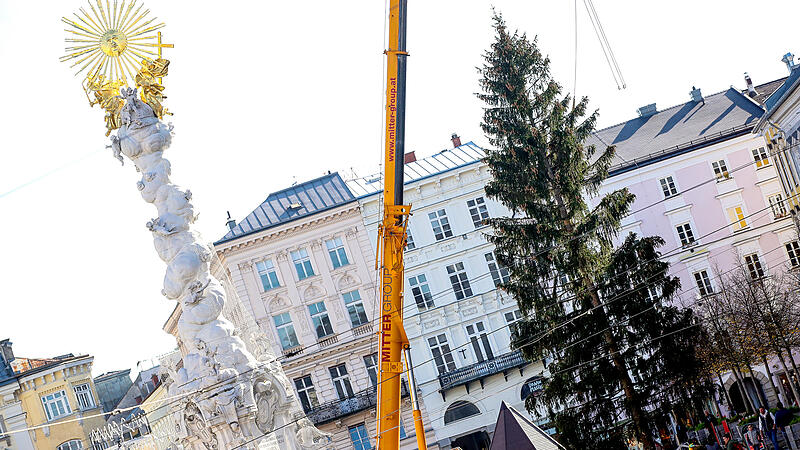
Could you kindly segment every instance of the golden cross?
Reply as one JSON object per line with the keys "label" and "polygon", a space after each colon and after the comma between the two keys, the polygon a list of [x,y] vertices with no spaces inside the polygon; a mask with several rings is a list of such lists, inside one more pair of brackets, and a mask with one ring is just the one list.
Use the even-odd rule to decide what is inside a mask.
{"label": "golden cross", "polygon": [[[162,33],[159,31],[157,34],[157,43],[156,45],[158,54],[158,58],[161,59],[162,57],[162,48],[174,48],[174,44],[168,44],[162,43]],[[160,77],[158,79],[158,83],[162,85],[163,85],[163,79],[164,78]]]}

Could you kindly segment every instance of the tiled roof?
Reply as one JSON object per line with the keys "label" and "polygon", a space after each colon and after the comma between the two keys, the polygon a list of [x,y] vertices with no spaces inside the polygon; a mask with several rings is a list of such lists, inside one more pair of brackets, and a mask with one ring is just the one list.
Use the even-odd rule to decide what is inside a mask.
{"label": "tiled roof", "polygon": [[[404,181],[405,185],[479,161],[486,156],[485,151],[480,147],[470,141],[458,147],[444,150],[438,153],[404,165]],[[347,185],[356,197],[361,198],[382,192],[383,184],[382,174],[378,173],[373,175],[346,181]]]}
{"label": "tiled roof", "polygon": [[597,131],[587,140],[587,144],[593,144],[599,149],[604,149],[608,145],[615,145],[616,155],[613,164],[612,174],[672,155],[676,152],[702,146],[720,139],[726,139],[733,134],[744,134],[752,128],[763,113],[763,109],[736,89],[730,87],[728,90],[706,96],[702,102],[691,101],[659,111],[650,116],[637,118]]}
{"label": "tiled roof", "polygon": [[220,244],[260,231],[267,229],[355,201],[355,198],[337,172],[308,181],[271,194],[252,212],[241,221],[214,245]]}
{"label": "tiled roof", "polygon": [[[767,98],[779,88],[788,77],[784,77],[763,84],[754,86],[757,93],[753,100],[760,104],[763,104]],[[747,88],[741,91],[744,95],[748,95]]]}

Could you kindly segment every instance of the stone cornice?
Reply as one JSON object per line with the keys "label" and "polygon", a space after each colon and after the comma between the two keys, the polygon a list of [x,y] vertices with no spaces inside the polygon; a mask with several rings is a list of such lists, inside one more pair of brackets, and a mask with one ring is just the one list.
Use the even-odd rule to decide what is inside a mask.
{"label": "stone cornice", "polygon": [[290,237],[299,234],[320,228],[331,223],[345,218],[355,212],[360,223],[361,216],[359,202],[354,202],[343,206],[343,209],[335,210],[324,215],[314,215],[309,217],[308,220],[292,222],[283,227],[277,227],[263,230],[254,234],[217,245],[215,249],[218,255],[223,256],[229,256],[236,253],[241,250],[253,247],[267,240]]}

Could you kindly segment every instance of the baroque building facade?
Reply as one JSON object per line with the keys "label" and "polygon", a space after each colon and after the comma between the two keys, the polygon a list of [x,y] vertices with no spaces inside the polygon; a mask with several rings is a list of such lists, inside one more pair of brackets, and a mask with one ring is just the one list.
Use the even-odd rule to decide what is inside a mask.
{"label": "baroque building facade", "polygon": [[[483,224],[483,219],[509,214],[503,206],[486,197],[484,187],[491,177],[488,167],[483,161],[484,151],[472,142],[461,145],[459,137],[453,135],[453,147],[419,160],[412,154],[406,155],[404,200],[412,205],[405,259],[404,324],[410,342],[415,375],[421,391],[420,398],[428,413],[427,425],[435,429],[435,441],[441,448],[488,449],[502,401],[522,411],[527,396],[536,394],[546,369],[542,362],[528,362],[516,351],[510,348],[510,325],[520,317],[515,300],[496,287],[508,277],[508,272],[495,261],[492,244],[485,239],[491,228]],[[382,180],[379,174],[348,181],[348,186],[358,198],[370,243],[376,242],[377,225],[381,219]],[[531,417],[541,423],[546,423],[543,417]]]}
{"label": "baroque building facade", "polygon": [[21,389],[18,379],[12,367],[14,357],[11,340],[5,339],[0,342],[0,450],[33,450],[34,446],[29,432],[24,431],[27,427],[27,414],[23,407],[22,402],[19,396]]}
{"label": "baroque building facade", "polygon": [[[230,231],[214,244],[222,269],[226,274],[226,288],[234,292],[261,332],[266,335],[292,384],[308,417],[322,431],[331,433],[333,447],[339,449],[366,449],[375,446],[375,423],[377,344],[375,322],[376,314],[375,254],[369,243],[358,202],[338,174],[334,173],[273,193],[238,225],[229,221]],[[401,448],[414,448],[416,444],[409,400],[405,395]]]}

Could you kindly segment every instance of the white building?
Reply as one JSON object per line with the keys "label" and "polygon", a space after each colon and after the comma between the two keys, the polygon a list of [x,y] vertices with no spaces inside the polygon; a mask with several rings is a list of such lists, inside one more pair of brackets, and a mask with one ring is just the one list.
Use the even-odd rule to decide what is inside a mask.
{"label": "white building", "polygon": [[[454,147],[417,161],[412,154],[406,154],[404,199],[412,205],[405,265],[406,278],[404,308],[405,327],[411,346],[415,375],[421,391],[420,398],[428,413],[428,423],[435,431],[435,441],[443,448],[481,449],[488,446],[502,401],[524,411],[524,397],[537,390],[544,368],[541,363],[528,363],[518,352],[510,350],[509,322],[519,317],[516,301],[494,286],[509,274],[494,261],[493,246],[483,236],[491,230],[481,222],[484,218],[509,214],[504,207],[486,197],[483,188],[491,177],[481,148],[471,142],[464,144],[454,135]],[[381,177],[377,175],[348,181],[349,189],[358,197],[370,243],[375,244],[380,212],[382,185]]]}
{"label": "white building", "polygon": [[[375,258],[357,201],[338,174],[334,173],[270,194],[264,202],[238,224],[230,223],[231,231],[215,244],[216,251],[238,297],[270,340],[287,376],[291,379],[307,415],[323,431],[332,433],[335,448],[361,450],[375,446],[377,336],[373,324],[376,309]],[[401,448],[415,448],[416,442],[409,400],[407,394],[403,402]]]}
{"label": "white building", "polygon": [[12,449],[17,450],[33,450],[34,446],[29,433],[25,431],[18,431],[27,429],[26,418],[27,414],[24,410],[18,394],[21,389],[18,378],[14,373],[11,364],[14,359],[10,339],[0,340],[0,450]]}

